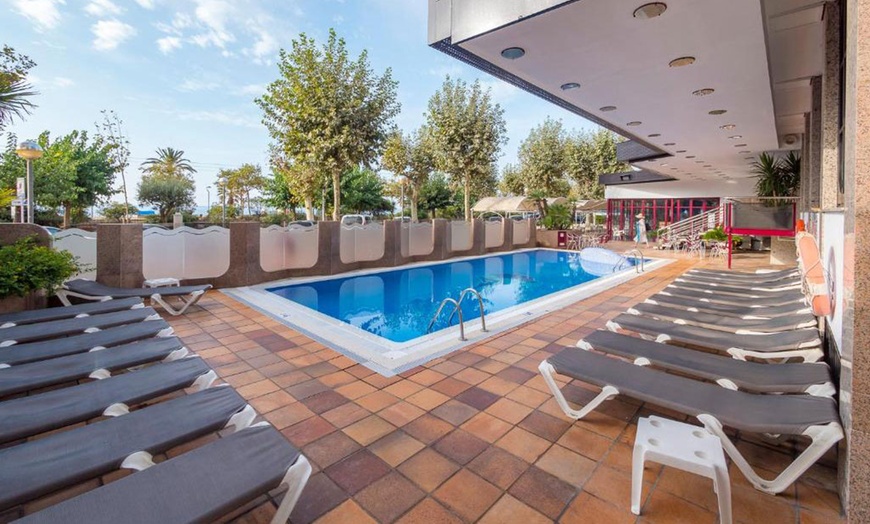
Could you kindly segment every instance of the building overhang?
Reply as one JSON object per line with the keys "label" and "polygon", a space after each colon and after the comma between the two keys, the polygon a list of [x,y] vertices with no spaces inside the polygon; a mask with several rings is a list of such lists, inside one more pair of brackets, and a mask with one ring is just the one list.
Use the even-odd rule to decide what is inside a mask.
{"label": "building overhang", "polygon": [[599,175],[599,183],[605,186],[659,182],[674,181],[678,179],[663,174],[647,170],[639,170],[626,172],[603,174]]}

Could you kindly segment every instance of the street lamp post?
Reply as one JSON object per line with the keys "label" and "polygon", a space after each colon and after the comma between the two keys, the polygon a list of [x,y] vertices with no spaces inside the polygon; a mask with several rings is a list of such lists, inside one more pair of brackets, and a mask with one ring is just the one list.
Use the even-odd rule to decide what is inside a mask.
{"label": "street lamp post", "polygon": [[210,192],[211,186],[207,186],[206,188],[207,192],[207,208],[206,215],[208,215],[209,214],[211,205],[210,204]]}
{"label": "street lamp post", "polygon": [[227,195],[227,178],[221,178],[220,181],[223,190],[222,211],[222,223],[223,227],[226,227],[226,217]]}
{"label": "street lamp post", "polygon": [[26,183],[27,207],[27,223],[34,223],[34,179],[32,161],[39,158],[43,155],[43,150],[39,144],[33,140],[27,140],[20,143],[16,151],[17,155],[26,161],[27,179]]}

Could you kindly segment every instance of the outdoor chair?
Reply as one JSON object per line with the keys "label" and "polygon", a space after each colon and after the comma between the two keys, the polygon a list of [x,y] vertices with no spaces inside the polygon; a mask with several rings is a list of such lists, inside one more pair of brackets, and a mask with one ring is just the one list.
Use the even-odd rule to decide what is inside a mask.
{"label": "outdoor chair", "polygon": [[798,314],[769,318],[743,318],[683,309],[670,307],[666,304],[662,305],[644,302],[636,305],[629,309],[627,313],[655,318],[676,323],[682,325],[690,325],[720,331],[735,333],[740,330],[767,333],[774,333],[816,327],[819,321],[810,313]]}
{"label": "outdoor chair", "polygon": [[801,298],[804,294],[799,285],[780,286],[776,288],[752,287],[746,286],[742,287],[738,285],[711,284],[704,282],[698,282],[692,281],[678,277],[671,285],[677,288],[700,293],[733,296],[744,298],[790,297]]}
{"label": "outdoor chair", "polygon": [[276,523],[286,523],[312,471],[311,465],[287,439],[267,423],[260,423],[106,485],[27,516],[19,521],[24,524],[66,522],[96,524],[104,523],[147,524],[155,523],[211,522],[265,493],[283,486],[289,487],[272,521]]}
{"label": "outdoor chair", "polygon": [[708,289],[687,288],[676,284],[669,284],[662,293],[667,293],[671,295],[703,301],[722,304],[745,305],[749,304],[760,307],[794,305],[795,304],[805,304],[805,299],[802,293],[779,296],[752,296],[716,293]]}
{"label": "outdoor chair", "polygon": [[56,307],[18,312],[0,315],[0,329],[10,327],[63,319],[84,317],[94,315],[144,307],[143,301],[139,298],[134,298],[94,303],[87,303],[64,307]]}
{"label": "outdoor chair", "polygon": [[736,271],[701,269],[692,269],[687,271],[685,275],[701,276],[721,279],[726,282],[745,281],[749,281],[755,283],[767,283],[797,278],[800,278],[800,271],[796,268],[783,270],[766,272],[749,273]]}
{"label": "outdoor chair", "polygon": [[[160,305],[168,312],[173,315],[180,315],[197,302],[211,286],[210,284],[191,286],[173,286],[153,288],[123,288],[107,286],[90,280],[76,279],[64,283],[62,287],[57,293],[58,298],[66,305],[70,305],[69,297],[75,297],[87,300],[96,301],[131,297],[150,298],[152,302]],[[181,303],[179,307],[172,306],[166,299],[175,298]]]}
{"label": "outdoor chair", "polygon": [[664,304],[670,307],[677,307],[692,311],[696,311],[719,314],[741,318],[772,318],[787,315],[812,313],[811,309],[803,302],[796,302],[778,306],[766,306],[751,304],[715,303],[706,298],[677,296],[667,292],[660,292],[647,299],[644,303],[657,304]]}
{"label": "outdoor chair", "polygon": [[[780,395],[747,393],[637,365],[577,348],[568,348],[542,362],[539,370],[561,409],[570,418],[577,420],[584,418],[603,402],[621,394],[631,398],[696,418],[708,432],[720,438],[724,448],[736,466],[756,489],[772,494],[783,492],[844,436],[839,417],[837,404],[832,398],[807,395]],[[772,480],[763,479],[750,465],[729,437],[726,427],[746,432],[780,436],[805,436],[813,441],[785,470]],[[557,374],[603,388],[597,396],[580,409],[573,409],[553,378]]]}
{"label": "outdoor chair", "polygon": [[132,309],[97,315],[44,322],[11,327],[0,330],[0,347],[5,347],[17,344],[93,332],[108,328],[148,321],[157,321],[162,320],[152,307]]}
{"label": "outdoor chair", "polygon": [[752,291],[783,291],[797,289],[801,289],[802,283],[801,279],[797,276],[792,279],[785,279],[774,282],[754,282],[737,280],[733,281],[726,281],[718,278],[714,278],[687,273],[680,276],[677,280],[683,282],[690,283],[697,286],[707,286],[715,288],[722,286],[731,288],[734,287]]}
{"label": "outdoor chair", "polygon": [[646,365],[716,383],[725,388],[759,393],[782,394],[808,394],[816,396],[833,396],[836,392],[830,368],[825,362],[772,364],[744,361],[714,354],[675,346],[666,345],[604,330],[598,330],[578,341],[577,347],[588,351],[593,350],[627,359],[638,365]]}
{"label": "outdoor chair", "polygon": [[819,332],[816,328],[804,329],[775,333],[760,333],[738,330],[735,334],[693,326],[677,324],[629,314],[621,314],[606,324],[607,329],[613,331],[628,330],[662,343],[669,343],[712,350],[728,354],[737,359],[744,360],[748,357],[765,360],[783,360],[791,358],[799,358],[806,362],[815,362],[823,357]]}

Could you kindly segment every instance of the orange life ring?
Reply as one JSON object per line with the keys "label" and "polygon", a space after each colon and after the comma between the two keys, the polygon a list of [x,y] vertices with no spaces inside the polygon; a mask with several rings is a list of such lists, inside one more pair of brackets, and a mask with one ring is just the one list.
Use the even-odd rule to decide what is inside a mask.
{"label": "orange life ring", "polygon": [[821,261],[819,248],[813,236],[807,233],[799,233],[796,237],[799,265],[804,284],[804,290],[808,300],[816,316],[826,316],[832,314],[832,307],[827,284],[825,278],[825,271]]}

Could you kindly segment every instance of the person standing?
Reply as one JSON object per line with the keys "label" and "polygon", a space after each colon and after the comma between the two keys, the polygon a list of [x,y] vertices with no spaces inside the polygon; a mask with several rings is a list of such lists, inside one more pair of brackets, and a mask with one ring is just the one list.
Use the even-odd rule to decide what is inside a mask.
{"label": "person standing", "polygon": [[647,247],[649,247],[649,241],[648,241],[646,224],[642,212],[636,215],[637,222],[636,223],[635,243],[637,248],[642,243]]}

